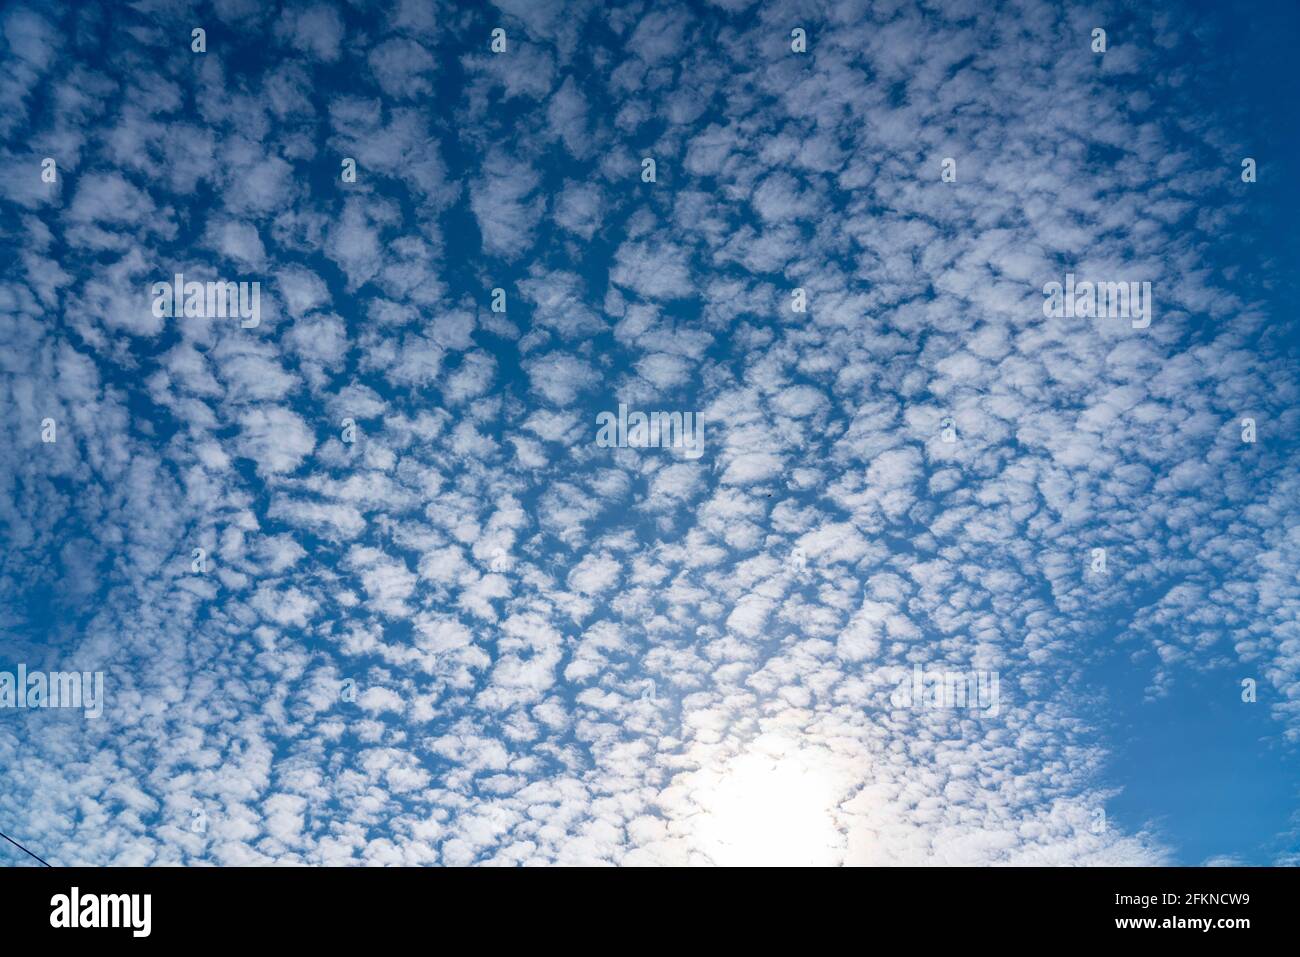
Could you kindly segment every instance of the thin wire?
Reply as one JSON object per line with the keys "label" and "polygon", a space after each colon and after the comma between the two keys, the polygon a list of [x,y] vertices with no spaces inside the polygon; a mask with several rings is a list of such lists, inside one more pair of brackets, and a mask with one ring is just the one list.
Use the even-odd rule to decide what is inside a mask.
{"label": "thin wire", "polygon": [[2,832],[0,832],[0,837],[2,837],[7,841],[47,867],[53,866]]}

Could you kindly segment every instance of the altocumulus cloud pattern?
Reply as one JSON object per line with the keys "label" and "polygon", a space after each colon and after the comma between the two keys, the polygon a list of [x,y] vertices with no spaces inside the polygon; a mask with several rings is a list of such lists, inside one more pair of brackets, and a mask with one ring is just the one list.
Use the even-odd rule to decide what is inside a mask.
{"label": "altocumulus cloud pattern", "polygon": [[[1263,5],[839,2],[614,3],[505,0],[485,4],[140,0],[120,3],[10,3],[0,15],[0,414],[0,828],[55,864],[997,864],[1296,863],[1300,729],[1300,407],[1295,302],[1293,9]],[[36,863],[3,844],[4,864]]]}

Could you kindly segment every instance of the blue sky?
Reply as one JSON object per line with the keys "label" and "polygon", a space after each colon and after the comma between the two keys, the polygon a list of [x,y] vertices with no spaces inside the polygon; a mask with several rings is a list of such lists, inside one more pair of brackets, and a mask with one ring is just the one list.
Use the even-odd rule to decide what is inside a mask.
{"label": "blue sky", "polygon": [[[1300,479],[1297,475],[1296,78],[1288,57],[1300,14],[1291,4],[687,3],[223,3],[9,4],[0,15],[0,244],[0,401],[11,436],[0,469],[0,670],[104,672],[104,714],[0,706],[0,828],[57,864],[1294,864],[1300,851]],[[1152,321],[1044,315],[1044,286],[1069,274],[1090,282],[1152,284]],[[199,282],[258,282],[258,321],[154,314],[150,287],[179,273]],[[602,447],[596,415],[629,409],[701,416],[705,450]],[[899,706],[896,693],[914,670],[997,679],[997,707]]]}

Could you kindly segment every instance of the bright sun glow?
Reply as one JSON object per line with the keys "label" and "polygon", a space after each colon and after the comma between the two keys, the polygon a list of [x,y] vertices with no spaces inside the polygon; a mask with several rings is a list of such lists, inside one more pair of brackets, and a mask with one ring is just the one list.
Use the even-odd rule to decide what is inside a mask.
{"label": "bright sun glow", "polygon": [[797,755],[782,757],[752,753],[735,759],[710,781],[692,792],[692,800],[704,810],[692,820],[692,844],[715,864],[725,866],[784,866],[835,865],[841,857],[844,841],[835,823],[834,810],[837,796],[833,778]]}

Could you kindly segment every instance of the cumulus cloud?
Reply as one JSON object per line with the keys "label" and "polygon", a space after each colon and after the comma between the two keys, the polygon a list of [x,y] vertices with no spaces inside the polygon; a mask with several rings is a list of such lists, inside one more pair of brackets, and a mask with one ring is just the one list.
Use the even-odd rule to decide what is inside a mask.
{"label": "cumulus cloud", "polygon": [[239,454],[255,462],[260,473],[267,474],[288,472],[297,468],[315,447],[315,440],[306,422],[296,413],[284,407],[254,407],[239,417]]}

